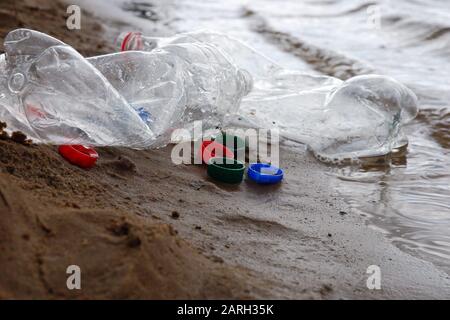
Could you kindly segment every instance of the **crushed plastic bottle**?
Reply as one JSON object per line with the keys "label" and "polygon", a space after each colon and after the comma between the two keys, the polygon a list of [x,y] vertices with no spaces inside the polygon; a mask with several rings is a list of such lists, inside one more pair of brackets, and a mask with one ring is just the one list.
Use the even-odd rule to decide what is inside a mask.
{"label": "crushed plastic bottle", "polygon": [[32,30],[21,29],[10,32],[5,41],[6,57],[0,57],[0,117],[8,122],[10,128],[21,131],[43,142],[62,144],[73,144],[127,146],[134,148],[152,148],[168,143],[171,132],[178,128],[191,128],[194,120],[203,120],[203,129],[231,126],[248,126],[264,128],[277,128],[285,138],[308,144],[320,160],[338,162],[343,159],[376,156],[388,153],[406,141],[400,128],[417,114],[417,98],[409,89],[389,77],[373,75],[355,77],[344,82],[334,77],[309,75],[293,70],[287,70],[239,41],[225,35],[211,32],[197,32],[166,38],[152,38],[132,33],[117,38],[122,52],[85,59],[71,47],[47,35]]}
{"label": "crushed plastic bottle", "polygon": [[10,32],[5,40],[5,56],[0,59],[1,81],[0,116],[9,123],[9,129],[20,130],[39,141],[60,144],[73,144],[126,146],[134,148],[149,148],[167,144],[170,140],[170,134],[174,129],[192,126],[194,120],[203,120],[204,127],[218,128],[228,114],[236,111],[243,95],[249,92],[251,84],[246,74],[230,63],[214,46],[197,43],[168,47],[164,50],[123,52],[94,57],[86,59],[72,48],[58,40],[39,32],[25,29],[20,29]]}
{"label": "crushed plastic bottle", "polygon": [[241,41],[220,33],[205,31],[197,31],[195,32],[178,34],[172,37],[153,37],[145,36],[139,32],[126,32],[119,34],[114,43],[118,51],[151,51],[157,48],[165,48],[170,45],[184,44],[189,43],[206,44],[214,46],[230,61],[241,69],[249,72],[250,80],[254,77],[258,78],[267,77],[273,73],[283,69],[269,58],[256,51]]}
{"label": "crushed plastic bottle", "polygon": [[0,91],[3,97],[0,101],[0,116],[12,130],[20,130],[31,137],[42,142],[57,144],[109,145],[144,147],[151,145],[155,135],[124,98],[93,65],[72,48],[58,40],[39,32],[25,29],[19,29],[9,33],[5,39],[5,56],[2,60],[1,67]]}
{"label": "crushed plastic bottle", "polygon": [[163,49],[153,50],[149,52],[139,51],[130,51],[90,58],[88,59],[109,81],[130,104],[142,108],[150,113],[154,118],[150,127],[157,137],[164,137],[163,141],[168,141],[168,135],[176,128],[182,128],[191,129],[195,120],[202,120],[203,129],[222,127],[225,117],[230,114],[235,113],[239,106],[242,97],[250,92],[252,85],[251,78],[246,71],[236,67],[214,46],[204,43],[183,43],[176,45],[167,45]]}
{"label": "crushed plastic bottle", "polygon": [[337,163],[343,160],[384,155],[408,142],[400,128],[417,115],[417,98],[413,92],[392,78],[376,75],[357,76],[344,82],[336,78],[325,76],[312,76],[293,70],[286,70],[268,58],[258,53],[243,43],[228,36],[212,32],[201,31],[177,35],[169,38],[146,37],[139,33],[129,33],[118,37],[117,44],[121,50],[145,50],[150,51],[184,43],[207,43],[220,49],[227,58],[241,69],[245,69],[252,75],[253,89],[242,101],[237,114],[241,120],[230,123],[237,126],[242,125],[266,128],[277,128],[285,138],[307,144],[320,160]]}

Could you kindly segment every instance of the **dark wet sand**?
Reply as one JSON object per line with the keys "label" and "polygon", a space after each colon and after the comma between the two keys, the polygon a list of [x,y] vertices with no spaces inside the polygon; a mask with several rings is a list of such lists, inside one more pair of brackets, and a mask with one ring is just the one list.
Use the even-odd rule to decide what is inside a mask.
{"label": "dark wet sand", "polygon": [[[100,158],[97,166],[88,171],[72,166],[59,156],[55,146],[38,145],[26,146],[7,140],[0,143],[0,298],[212,298],[310,298],[314,299],[367,298],[444,298],[450,295],[450,283],[447,275],[438,270],[431,264],[410,256],[394,247],[380,233],[366,227],[364,220],[337,198],[323,167],[307,154],[282,148],[281,164],[286,171],[286,178],[280,186],[262,187],[246,181],[237,186],[220,185],[209,179],[203,166],[173,165],[170,160],[170,147],[159,150],[139,151],[122,148],[99,148]],[[36,18],[37,10],[31,5],[17,4],[21,25],[52,33],[87,54],[92,54],[103,26],[92,21],[92,28],[81,33],[64,31],[64,7],[49,1],[48,8],[39,11],[40,15],[59,17],[50,22]],[[82,291],[69,291],[66,287],[66,267],[75,263],[82,268]],[[382,273],[382,291],[372,291],[366,288],[367,267],[374,264],[380,266]],[[2,36],[17,25],[11,0],[5,2],[0,14],[10,18],[1,24]],[[102,44],[97,53],[108,51],[110,47]]]}

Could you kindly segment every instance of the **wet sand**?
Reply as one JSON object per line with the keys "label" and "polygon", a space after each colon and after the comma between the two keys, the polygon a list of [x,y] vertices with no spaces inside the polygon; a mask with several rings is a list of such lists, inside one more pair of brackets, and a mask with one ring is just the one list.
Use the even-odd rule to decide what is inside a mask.
{"label": "wet sand", "polygon": [[[367,227],[362,217],[352,212],[336,195],[322,166],[307,153],[281,148],[281,164],[287,175],[281,186],[261,187],[246,180],[239,186],[222,185],[209,179],[203,166],[171,164],[170,158],[171,146],[160,150],[139,151],[122,148],[99,148],[100,159],[96,167],[88,171],[72,166],[59,156],[56,147],[43,145],[26,146],[7,139],[0,142],[0,298],[7,298],[223,298],[228,299],[251,298],[306,298],[310,299],[381,298],[447,298],[450,293],[450,282],[447,275],[428,263],[413,257],[394,247],[382,234]],[[13,1],[6,1],[0,12],[2,16],[1,35],[20,25],[51,33],[88,55],[110,51],[111,47],[98,39],[104,27],[88,15],[83,16],[90,27],[78,32],[64,29],[65,7],[50,1],[39,11],[32,0],[13,6]],[[66,287],[66,267],[71,264],[80,265],[82,272],[82,291],[69,291]],[[368,290],[366,268],[371,265],[379,265],[382,273],[382,290]],[[37,16],[53,16],[52,23]]]}

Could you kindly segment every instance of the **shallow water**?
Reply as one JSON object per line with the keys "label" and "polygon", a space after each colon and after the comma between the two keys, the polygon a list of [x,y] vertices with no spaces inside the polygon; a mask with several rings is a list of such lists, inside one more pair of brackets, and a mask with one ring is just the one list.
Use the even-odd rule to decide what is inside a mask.
{"label": "shallow water", "polygon": [[[140,3],[137,7],[129,2],[122,7],[131,15],[148,20],[149,28],[151,23],[162,23],[179,32],[191,31],[204,28],[224,32],[241,39],[287,68],[301,70],[315,74],[323,73],[345,79],[355,75],[373,72],[392,76],[410,87],[420,98],[420,112],[418,117],[404,129],[410,139],[408,151],[391,159],[391,165],[379,167],[326,167],[326,171],[335,178],[336,188],[351,205],[353,210],[368,217],[371,226],[384,232],[399,247],[434,263],[449,273],[450,267],[450,37],[450,2],[443,0],[390,0],[367,1],[361,0],[332,1],[306,1],[286,0],[282,2],[271,0],[246,1],[234,0],[227,1],[207,0],[199,2],[192,0],[174,0],[170,1],[147,1],[151,6]],[[164,12],[163,16],[156,16],[158,12]]]}
{"label": "shallow water", "polygon": [[[362,72],[353,68],[351,62],[356,61],[364,66],[363,73],[367,70],[392,76],[406,84],[420,97],[420,114],[405,130],[409,138],[408,152],[405,156],[392,159],[392,165],[387,167],[328,169],[338,179],[336,186],[355,210],[368,216],[373,226],[383,230],[400,247],[432,261],[448,272],[450,268],[450,60],[450,1],[342,1],[306,2],[288,1],[289,5],[277,11],[270,10],[270,5],[260,8],[256,11],[268,28],[284,33],[307,46],[313,46],[324,50],[320,59],[331,61],[327,67],[336,75],[336,70],[343,66],[341,75],[346,76],[345,70],[354,70],[356,75]],[[381,17],[377,23],[373,21],[375,12]],[[333,65],[333,59],[339,60],[339,64]]]}

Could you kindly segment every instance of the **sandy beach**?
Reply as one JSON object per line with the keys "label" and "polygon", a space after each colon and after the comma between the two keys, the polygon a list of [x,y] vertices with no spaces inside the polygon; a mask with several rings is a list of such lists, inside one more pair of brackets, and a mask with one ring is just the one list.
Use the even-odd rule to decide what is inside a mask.
{"label": "sandy beach", "polygon": [[[307,152],[283,146],[280,151],[281,165],[285,170],[285,180],[279,185],[267,187],[246,180],[236,187],[214,181],[206,175],[203,165],[174,165],[170,158],[172,145],[159,150],[140,151],[124,148],[96,148],[100,156],[97,166],[87,171],[67,163],[59,154],[56,146],[31,144],[27,145],[4,136],[0,143],[0,298],[51,299],[133,299],[374,299],[441,299],[450,297],[450,280],[448,275],[430,263],[398,249],[382,233],[368,227],[364,218],[352,210],[339,196],[321,164]],[[0,53],[6,33],[22,26],[51,34],[72,46],[86,57],[114,51],[112,44],[104,34],[114,27],[87,12],[83,13],[83,31],[70,31],[65,28],[66,6],[63,2],[26,0],[20,3],[6,0],[0,9]],[[66,267],[72,264],[78,264],[83,271],[83,290],[69,291],[66,286]],[[366,268],[375,264],[382,269],[382,290],[368,290]]]}

